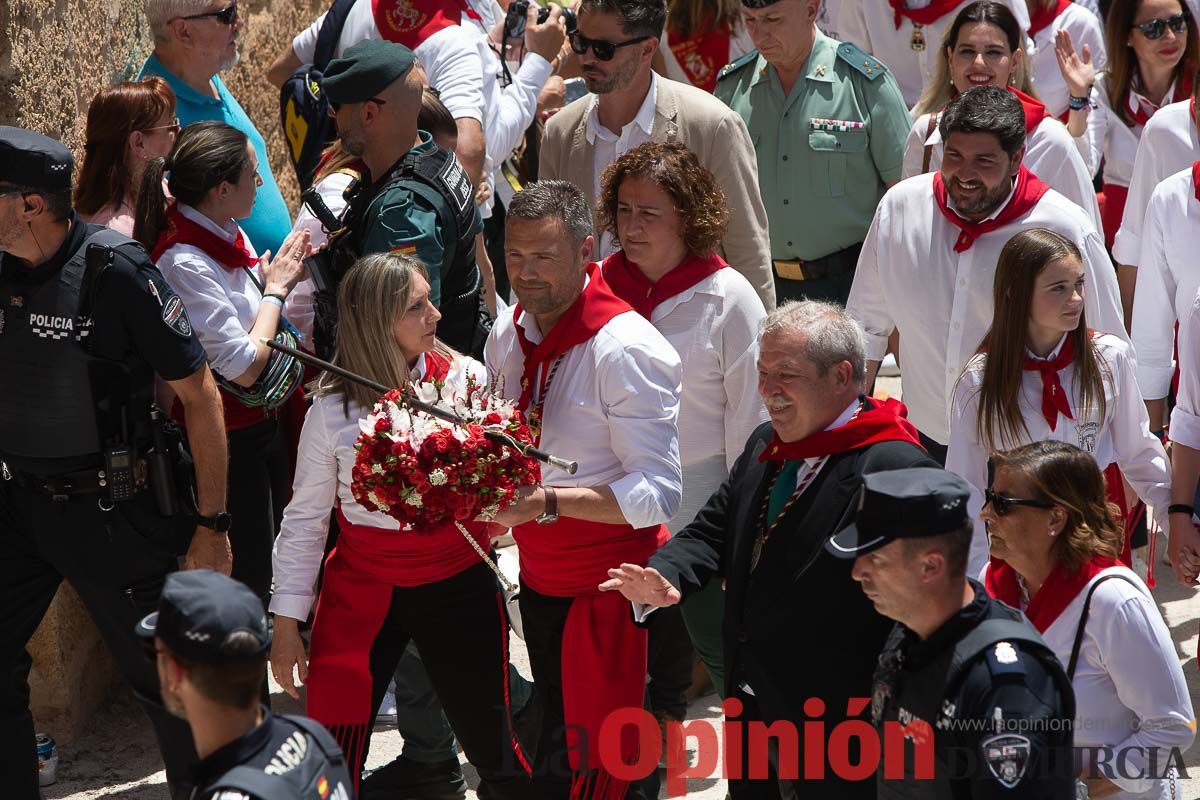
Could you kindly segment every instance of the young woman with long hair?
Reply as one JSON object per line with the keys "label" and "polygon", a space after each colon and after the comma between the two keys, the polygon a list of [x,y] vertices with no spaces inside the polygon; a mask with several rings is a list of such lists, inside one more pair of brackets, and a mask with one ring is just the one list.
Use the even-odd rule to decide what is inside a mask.
{"label": "young woman with long hair", "polygon": [[[1124,493],[1119,474],[1124,474],[1141,499],[1154,507],[1159,523],[1165,525],[1170,497],[1170,474],[1164,447],[1149,431],[1147,413],[1134,376],[1135,361],[1129,345],[1114,335],[1089,330],[1084,312],[1084,272],[1079,251],[1072,242],[1046,229],[1029,229],[1014,236],[1003,249],[994,276],[994,319],[977,355],[969,361],[956,385],[950,412],[951,433],[946,467],[962,476],[972,487],[971,510],[977,520],[988,481],[988,458],[994,452],[1041,440],[1065,441],[1087,451],[1101,467],[1119,466],[1108,471],[1110,496],[1124,508]],[[986,559],[987,543],[983,527],[979,524],[972,546],[970,572],[976,575]],[[1127,542],[1122,553],[1129,560]]]}
{"label": "young woman with long hair", "polygon": [[[1074,746],[1084,757],[1079,778],[1087,784],[1091,797],[1121,800],[1171,800],[1183,795],[1172,753],[1186,751],[1195,737],[1194,711],[1176,648],[1154,598],[1137,574],[1119,561],[1123,537],[1117,508],[1106,499],[1105,479],[1092,455],[1062,441],[1039,441],[993,456],[995,472],[981,516],[988,526],[991,559],[983,579],[989,594],[1023,611],[1067,670],[1075,695]],[[1122,769],[1098,770],[1092,762],[1101,751],[1118,754]]]}
{"label": "young woman with long hair", "polygon": [[[148,249],[167,282],[181,298],[214,372],[224,381],[221,388],[229,446],[228,507],[233,519],[230,535],[234,561],[232,576],[246,584],[266,601],[271,587],[271,547],[284,507],[290,495],[291,446],[304,412],[303,392],[295,388],[283,405],[271,410],[262,405],[248,404],[242,390],[254,389],[265,375],[275,375],[282,365],[281,356],[261,342],[277,335],[289,293],[304,275],[303,259],[310,253],[308,233],[289,234],[278,254],[259,257],[236,220],[250,216],[259,182],[255,150],[244,133],[222,122],[204,122],[184,127],[169,157],[153,159],[145,170],[138,201],[135,237]],[[163,190],[163,175],[172,198],[169,206]]]}
{"label": "young woman with long hair", "polygon": [[741,0],[670,0],[664,31],[656,61],[662,58],[662,72],[670,79],[690,84],[710,92],[715,89],[718,75],[722,68],[755,48],[741,20]]}
{"label": "young woman with long hair", "polygon": [[[1200,58],[1200,45],[1195,24],[1183,0],[1113,0],[1106,21],[1106,60],[1103,81],[1095,80],[1100,72],[1096,53],[1077,45],[1069,31],[1064,29],[1056,33],[1056,57],[1074,103],[1067,124],[1092,175],[1103,164],[1103,200],[1101,206],[1106,244],[1111,248],[1120,225],[1142,128],[1161,106],[1190,98]],[[1121,270],[1122,295],[1127,315],[1130,311],[1136,270]]]}
{"label": "young woman with long hair", "polygon": [[[414,640],[453,730],[482,779],[481,796],[522,800],[530,795],[521,749],[512,733],[508,703],[507,622],[497,579],[454,524],[406,533],[392,517],[360,506],[350,491],[360,422],[379,399],[374,391],[326,371],[320,377],[303,427],[292,502],[287,507],[274,555],[276,585],[270,607],[277,621],[270,664],[278,682],[297,698],[294,668],[307,686],[307,713],[330,729],[346,754],[352,777],[358,782],[367,754],[374,717],[406,645]],[[334,364],[389,387],[438,381],[463,389],[469,376],[481,384],[487,381],[486,369],[478,362],[452,351],[435,337],[440,314],[431,302],[426,267],[414,258],[390,252],[361,258],[348,272],[338,291],[339,323]],[[326,561],[319,601],[315,595],[332,509],[339,515],[339,539]],[[489,526],[470,520],[462,524],[481,548],[490,548]],[[297,629],[317,601],[309,656]]]}
{"label": "young woman with long hair", "polygon": [[1018,22],[1007,6],[987,0],[971,4],[958,13],[944,35],[934,79],[926,88],[915,110],[918,116],[906,141],[902,177],[940,170],[943,156],[943,144],[937,128],[941,112],[952,98],[969,89],[980,86],[1006,87],[1021,101],[1026,117],[1026,150],[1022,164],[1045,183],[1088,212],[1098,227],[1100,219],[1091,175],[1065,127],[1055,119],[1034,90],[1022,44],[1023,36]]}
{"label": "young woman with long hair", "polygon": [[107,226],[128,236],[133,236],[135,212],[139,187],[144,170],[149,160],[168,156],[181,129],[175,113],[175,95],[166,81],[157,77],[149,77],[140,81],[119,83],[105,88],[96,94],[89,105],[85,134],[85,151],[74,194],[74,206],[84,221]]}

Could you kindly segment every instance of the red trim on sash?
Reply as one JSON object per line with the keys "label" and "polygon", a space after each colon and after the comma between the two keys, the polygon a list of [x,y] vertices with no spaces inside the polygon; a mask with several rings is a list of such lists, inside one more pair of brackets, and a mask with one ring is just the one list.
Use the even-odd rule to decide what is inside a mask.
{"label": "red trim on sash", "polygon": [[634,264],[628,259],[623,251],[616,251],[602,262],[601,267],[604,279],[615,295],[648,320],[657,306],[662,302],[689,289],[718,271],[729,266],[720,255],[714,253],[707,255],[690,255],[654,283]]}
{"label": "red trim on sash", "polygon": [[719,72],[730,60],[730,32],[722,27],[710,26],[707,29],[684,38],[680,32],[667,31],[667,43],[677,62],[692,84],[711,93],[715,89]]}
{"label": "red trim on sash", "polygon": [[[1060,562],[1055,566],[1024,612],[1027,617],[1040,633],[1044,633],[1065,609],[1096,575],[1105,569],[1120,565],[1117,560],[1102,556],[1097,556],[1073,573],[1067,573]],[[985,585],[990,595],[1016,608],[1020,608],[1020,593],[1016,571],[1002,559],[992,559],[986,576]]]}
{"label": "red trim on sash", "polygon": [[1009,224],[1031,211],[1050,188],[1023,165],[1019,169],[1014,192],[1004,209],[994,218],[978,222],[968,221],[949,208],[945,183],[940,172],[933,173],[933,189],[936,205],[944,217],[961,231],[954,245],[954,252],[961,253],[969,249],[979,237]]}
{"label": "red trim on sash", "polygon": [[434,34],[442,30],[459,24],[464,13],[472,20],[482,21],[480,16],[463,0],[372,0],[372,14],[377,27],[385,40],[402,44],[413,50]]}

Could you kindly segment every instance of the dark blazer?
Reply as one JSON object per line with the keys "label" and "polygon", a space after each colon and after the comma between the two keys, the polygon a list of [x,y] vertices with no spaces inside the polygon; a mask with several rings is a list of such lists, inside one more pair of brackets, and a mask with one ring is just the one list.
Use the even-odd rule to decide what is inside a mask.
{"label": "dark blazer", "polygon": [[832,455],[814,482],[785,515],[765,545],[758,569],[750,576],[750,559],[765,494],[778,465],[757,460],[774,433],[768,422],[756,430],[726,480],[690,525],[678,533],[651,558],[648,565],[658,570],[687,597],[715,578],[727,580],[723,632],[727,696],[742,680],[750,683],[766,721],[789,719],[798,724],[806,718],[801,706],[808,697],[820,697],[826,703],[826,735],[846,714],[848,698],[870,698],[875,661],[894,622],[878,615],[850,574],[853,561],[835,559],[824,551],[823,541],[853,520],[864,473],[919,466],[939,466],[921,448],[905,442],[883,442],[855,451]]}

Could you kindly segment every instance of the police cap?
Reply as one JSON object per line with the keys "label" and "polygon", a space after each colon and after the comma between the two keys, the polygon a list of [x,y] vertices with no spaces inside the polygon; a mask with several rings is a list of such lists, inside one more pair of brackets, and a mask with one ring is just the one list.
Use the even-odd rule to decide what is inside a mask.
{"label": "police cap", "polygon": [[16,127],[0,126],[0,181],[32,189],[51,191],[69,190],[71,186],[73,158],[69,150],[59,142],[37,133]]}
{"label": "police cap", "polygon": [[[269,651],[272,638],[272,628],[260,600],[246,585],[214,571],[201,569],[173,573],[167,577],[157,611],[147,616],[136,625],[136,634],[147,639],[159,638],[179,658],[195,663],[218,664],[253,661]],[[230,638],[237,632],[247,632],[255,639],[256,647],[231,646]]]}
{"label": "police cap", "polygon": [[827,540],[825,547],[828,552],[838,558],[850,559],[877,549],[896,539],[929,537],[962,529],[968,524],[967,502],[970,487],[960,476],[940,468],[911,468],[879,472],[864,475],[856,521]]}
{"label": "police cap", "polygon": [[363,102],[374,98],[411,69],[416,59],[415,53],[403,45],[382,40],[364,40],[347,49],[342,56],[330,62],[323,74],[321,88],[330,102],[339,104]]}

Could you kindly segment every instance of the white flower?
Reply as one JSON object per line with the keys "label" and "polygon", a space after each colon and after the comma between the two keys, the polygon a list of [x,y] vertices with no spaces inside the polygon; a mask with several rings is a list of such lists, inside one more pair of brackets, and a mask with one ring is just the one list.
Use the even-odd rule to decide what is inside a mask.
{"label": "white flower", "polygon": [[447,478],[445,472],[441,469],[434,469],[429,476],[430,483],[434,486],[441,486],[447,484]]}
{"label": "white flower", "polygon": [[406,504],[419,508],[422,507],[423,503],[420,493],[416,492],[411,492],[405,499]]}
{"label": "white flower", "polygon": [[473,473],[468,477],[468,483],[473,484],[477,484],[480,480],[480,475]]}
{"label": "white flower", "polygon": [[379,475],[386,473],[382,465],[378,463],[373,463],[371,469],[371,473]]}
{"label": "white flower", "polygon": [[494,518],[500,509],[498,503],[495,503],[482,508],[479,515],[486,519]]}
{"label": "white flower", "polygon": [[388,511],[388,506],[378,494],[373,490],[368,493],[368,499],[377,506],[380,510],[384,512]]}
{"label": "white flower", "polygon": [[423,402],[431,404],[439,400],[437,387],[432,382],[423,382],[418,384],[414,388],[414,392],[417,399]]}

